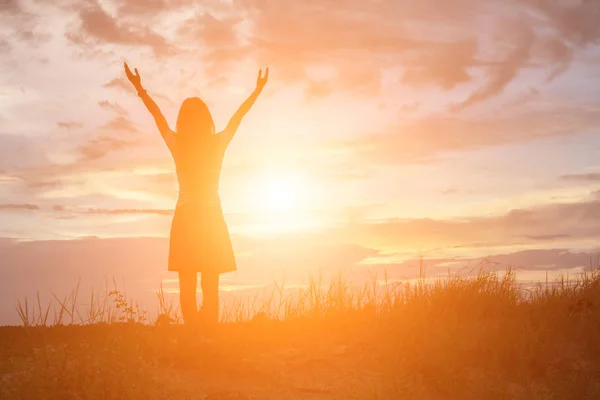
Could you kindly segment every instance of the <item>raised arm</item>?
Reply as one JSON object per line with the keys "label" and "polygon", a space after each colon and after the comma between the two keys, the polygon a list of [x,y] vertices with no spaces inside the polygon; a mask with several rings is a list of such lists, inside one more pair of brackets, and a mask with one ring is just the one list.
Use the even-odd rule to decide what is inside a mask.
{"label": "raised arm", "polygon": [[252,107],[268,80],[269,74],[269,69],[267,68],[263,77],[262,70],[259,71],[255,90],[253,92],[242,104],[232,117],[227,126],[223,131],[218,134],[221,136],[222,143],[226,146],[228,145],[235,134],[243,118]]}
{"label": "raised arm", "polygon": [[152,115],[159,130],[165,142],[171,151],[173,149],[174,141],[174,133],[170,128],[165,118],[157,105],[142,86],[141,82],[141,78],[136,67],[134,70],[136,74],[133,74],[128,65],[124,63],[125,70],[127,77],[137,91],[139,97],[141,98],[145,105]]}

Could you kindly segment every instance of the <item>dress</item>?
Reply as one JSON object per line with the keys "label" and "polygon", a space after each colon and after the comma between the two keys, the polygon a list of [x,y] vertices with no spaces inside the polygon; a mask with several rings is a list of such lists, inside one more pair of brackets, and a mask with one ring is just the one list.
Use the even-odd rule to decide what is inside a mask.
{"label": "dress", "polygon": [[171,150],[175,163],[179,186],[179,195],[171,226],[168,270],[182,272],[221,273],[236,271],[236,263],[228,228],[222,210],[218,191],[219,181],[224,151],[216,134],[198,144],[181,150],[174,146]]}

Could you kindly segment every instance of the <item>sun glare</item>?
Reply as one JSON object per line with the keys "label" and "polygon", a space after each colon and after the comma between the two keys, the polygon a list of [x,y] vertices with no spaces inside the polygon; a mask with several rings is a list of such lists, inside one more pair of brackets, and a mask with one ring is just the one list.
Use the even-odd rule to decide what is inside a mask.
{"label": "sun glare", "polygon": [[298,209],[299,204],[300,190],[298,182],[291,180],[287,180],[283,177],[274,177],[266,180],[263,184],[260,196],[262,199],[261,203],[263,210],[274,212],[292,212]]}
{"label": "sun glare", "polygon": [[306,198],[308,188],[300,174],[289,171],[284,171],[276,172],[270,171],[257,175],[254,187],[254,194],[255,210],[262,214],[294,214],[300,212],[307,207]]}
{"label": "sun glare", "polygon": [[300,172],[291,170],[271,168],[267,171],[259,172],[251,178],[251,182],[247,182],[250,195],[247,204],[251,221],[241,229],[248,232],[276,232],[295,231],[305,229],[316,224],[315,218],[311,214],[312,205],[310,204],[311,192],[311,186]]}

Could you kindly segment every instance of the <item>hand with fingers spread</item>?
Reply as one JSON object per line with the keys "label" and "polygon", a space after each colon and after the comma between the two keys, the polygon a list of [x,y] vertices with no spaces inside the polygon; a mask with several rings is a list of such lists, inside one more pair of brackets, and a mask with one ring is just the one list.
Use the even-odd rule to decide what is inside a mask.
{"label": "hand with fingers spread", "polygon": [[269,69],[267,66],[264,76],[263,77],[262,70],[263,69],[259,70],[259,71],[256,84],[256,91],[261,92],[264,87],[266,84],[268,80],[269,74]]}
{"label": "hand with fingers spread", "polygon": [[220,134],[222,138],[222,142],[226,147],[235,134],[243,118],[252,107],[268,81],[269,74],[269,70],[268,66],[265,70],[264,76],[262,69],[259,71],[256,83],[256,87],[252,94],[246,99],[231,118],[227,126]]}
{"label": "hand with fingers spread", "polygon": [[142,86],[141,81],[141,77],[136,67],[133,74],[131,70],[125,61],[124,66],[125,72],[128,79],[136,89],[138,95],[142,100],[147,108],[155,119],[156,124],[168,147],[172,149],[174,145],[174,133],[170,128],[164,116],[157,105]]}
{"label": "hand with fingers spread", "polygon": [[136,89],[139,92],[143,91],[143,88],[141,82],[141,77],[136,67],[135,70],[134,68],[135,74],[133,74],[129,67],[127,63],[125,61],[124,66],[126,75],[128,79]]}

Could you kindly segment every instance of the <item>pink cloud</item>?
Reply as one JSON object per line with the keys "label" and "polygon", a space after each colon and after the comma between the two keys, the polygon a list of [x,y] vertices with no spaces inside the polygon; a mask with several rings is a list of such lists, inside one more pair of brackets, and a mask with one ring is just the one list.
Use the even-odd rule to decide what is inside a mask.
{"label": "pink cloud", "polygon": [[88,2],[79,4],[78,16],[80,21],[79,27],[67,33],[67,38],[75,44],[90,48],[103,44],[110,44],[130,46],[145,46],[150,47],[154,51],[156,55],[167,55],[173,50],[164,37],[156,33],[146,26],[135,26],[128,23],[121,22],[118,18],[110,15],[104,10],[100,4],[93,0]]}

